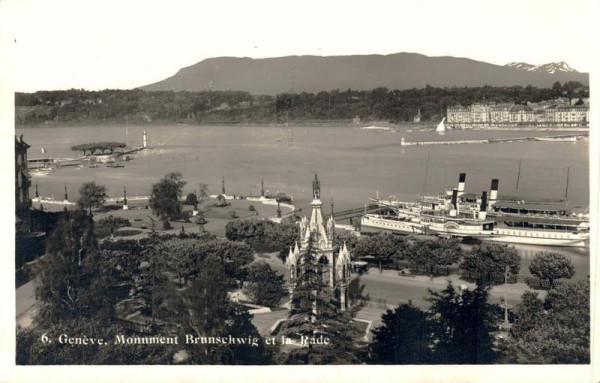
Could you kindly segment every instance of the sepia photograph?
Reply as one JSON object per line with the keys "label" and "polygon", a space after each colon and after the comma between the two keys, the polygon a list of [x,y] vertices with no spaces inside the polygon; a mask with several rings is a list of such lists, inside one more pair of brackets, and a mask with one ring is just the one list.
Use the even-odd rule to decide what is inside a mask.
{"label": "sepia photograph", "polygon": [[0,381],[186,381],[202,376],[205,381],[398,381],[595,381],[593,339],[598,173],[597,111],[590,101],[600,52],[593,41],[598,5],[588,0],[559,3],[537,0],[375,2],[197,2],[178,0],[167,3],[13,0],[0,2],[1,70],[3,179],[16,188],[4,190],[2,288],[5,305],[0,335],[3,370]]}

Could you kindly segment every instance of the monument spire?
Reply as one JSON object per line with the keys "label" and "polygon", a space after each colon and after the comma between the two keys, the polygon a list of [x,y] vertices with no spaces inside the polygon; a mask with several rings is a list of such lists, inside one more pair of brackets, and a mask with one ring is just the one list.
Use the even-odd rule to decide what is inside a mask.
{"label": "monument spire", "polygon": [[313,181],[313,200],[319,200],[320,198],[320,182],[318,179],[317,173],[316,175],[315,173],[315,178]]}
{"label": "monument spire", "polygon": [[332,197],[330,201],[331,207],[331,216],[333,219],[334,215],[334,201]]}
{"label": "monument spire", "polygon": [[331,217],[325,221],[320,192],[320,182],[316,174],[313,180],[313,199],[310,204],[312,209],[310,220],[305,217],[299,222],[300,242],[299,249],[297,242],[286,263],[290,273],[290,294],[292,294],[297,284],[302,264],[307,251],[311,248],[315,256],[315,262],[320,263],[322,281],[328,284],[332,294],[341,294],[340,309],[344,310],[348,307],[347,290],[351,266],[351,260],[346,246],[341,247],[338,254],[334,254],[335,221],[333,217],[334,213],[334,201],[331,197]]}

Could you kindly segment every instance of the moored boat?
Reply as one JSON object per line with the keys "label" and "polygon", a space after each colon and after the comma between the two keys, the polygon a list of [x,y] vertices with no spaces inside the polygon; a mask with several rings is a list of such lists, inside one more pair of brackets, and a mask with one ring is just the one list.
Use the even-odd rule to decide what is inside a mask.
{"label": "moored boat", "polygon": [[[589,216],[582,214],[577,215],[567,208],[566,201],[534,201],[498,199],[499,179],[492,180],[488,203],[487,192],[483,192],[481,197],[465,193],[465,174],[461,172],[458,188],[449,188],[444,195],[420,197],[416,203],[393,201],[377,201],[380,205],[394,210],[398,216],[393,218],[378,216],[377,226],[401,234],[410,234],[414,229],[406,223],[418,226],[422,232],[447,237],[476,237],[485,241],[550,246],[584,247],[588,245],[590,236]],[[365,221],[367,227],[374,226],[372,217]]]}
{"label": "moored boat", "polygon": [[590,229],[589,222],[581,219],[567,218],[537,217],[529,216],[507,215],[507,216],[496,216],[496,226],[493,235],[484,239],[488,241],[549,246],[572,247],[583,247],[588,246],[590,237]]}
{"label": "moored boat", "polygon": [[391,216],[387,216],[376,214],[366,214],[361,217],[361,233],[370,233],[387,232],[389,233],[406,235],[413,234],[423,234],[425,230],[422,224],[418,222],[414,222],[410,219],[405,217]]}
{"label": "moored boat", "polygon": [[437,126],[435,131],[438,132],[445,132],[446,130],[446,128],[444,124],[445,118],[445,116],[440,123]]}
{"label": "moored boat", "polygon": [[494,221],[486,218],[487,198],[487,192],[482,195],[480,211],[476,213],[466,212],[459,212],[457,202],[458,190],[454,189],[450,201],[450,208],[441,208],[436,204],[431,208],[413,209],[397,206],[396,216],[387,216],[368,214],[361,218],[361,232],[384,231],[400,234],[432,234],[444,237],[475,237],[480,238],[493,235]]}
{"label": "moored boat", "polygon": [[47,167],[37,168],[33,170],[29,172],[31,173],[30,174],[34,176],[47,176],[54,172],[55,172],[56,169],[52,166],[45,166]]}

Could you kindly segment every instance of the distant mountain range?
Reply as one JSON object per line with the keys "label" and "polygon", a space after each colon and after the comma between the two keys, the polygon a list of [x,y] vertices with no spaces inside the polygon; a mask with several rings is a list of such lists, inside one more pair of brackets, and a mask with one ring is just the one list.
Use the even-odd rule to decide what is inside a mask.
{"label": "distant mountain range", "polygon": [[524,63],[511,63],[504,66],[487,63],[465,58],[448,57],[431,57],[414,53],[398,53],[387,55],[315,56],[293,56],[261,59],[226,57],[210,58],[180,70],[173,76],[161,81],[140,88],[147,90],[199,91],[206,90],[234,90],[245,91],[257,95],[273,95],[285,92],[309,92],[313,93],[338,89],[369,90],[378,87],[397,89],[423,88],[427,85],[438,87],[466,86],[473,87],[486,85],[495,86],[532,86],[550,88],[555,82],[576,81],[589,85],[589,74],[575,71],[563,62],[536,66]]}
{"label": "distant mountain range", "polygon": [[562,61],[557,63],[551,63],[540,65],[534,65],[526,63],[520,62],[512,62],[504,66],[513,68],[530,72],[543,72],[553,74],[557,72],[572,73],[579,73],[572,68],[565,62]]}

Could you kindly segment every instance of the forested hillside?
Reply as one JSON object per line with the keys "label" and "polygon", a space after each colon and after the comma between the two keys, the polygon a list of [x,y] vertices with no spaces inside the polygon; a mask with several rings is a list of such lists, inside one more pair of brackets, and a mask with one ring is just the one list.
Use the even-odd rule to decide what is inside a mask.
{"label": "forested hillside", "polygon": [[383,121],[396,122],[411,121],[419,109],[425,122],[438,119],[444,115],[448,106],[459,105],[469,105],[476,102],[495,103],[514,103],[537,102],[562,96],[572,98],[589,97],[589,88],[577,82],[568,82],[561,84],[557,82],[552,88],[520,87],[465,87],[437,88],[429,86],[422,89],[392,90],[382,87],[368,91],[344,90],[323,91],[316,93],[283,93],[276,96],[256,95],[239,91],[227,91],[175,92],[171,91],[117,90],[87,91],[74,89],[63,91],[41,91],[34,93],[19,93],[15,94],[16,124],[63,124],[180,123],[265,123],[340,120],[350,120],[358,116],[363,121]]}

